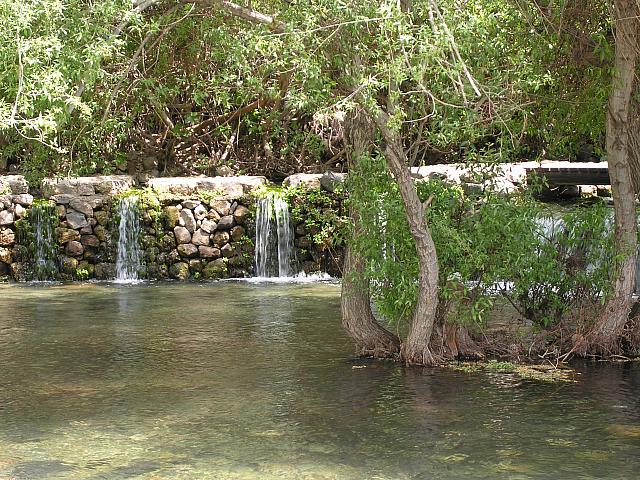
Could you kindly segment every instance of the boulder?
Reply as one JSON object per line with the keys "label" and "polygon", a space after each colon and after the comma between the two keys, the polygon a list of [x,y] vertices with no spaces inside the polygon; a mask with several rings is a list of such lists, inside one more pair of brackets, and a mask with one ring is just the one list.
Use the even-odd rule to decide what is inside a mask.
{"label": "boulder", "polygon": [[227,267],[225,259],[219,258],[210,262],[205,266],[203,270],[203,274],[205,278],[210,279],[224,278],[227,274]]}
{"label": "boulder", "polygon": [[18,218],[22,218],[24,215],[26,211],[25,207],[19,204],[16,204],[14,208],[14,212],[16,217]]}
{"label": "boulder", "polygon": [[193,213],[194,211],[194,216],[197,221],[201,221],[206,218],[208,211],[203,205],[199,204],[194,208]]}
{"label": "boulder", "polygon": [[217,224],[214,222],[208,219],[204,219],[201,223],[201,230],[210,234],[215,231],[216,227],[217,229]]}
{"label": "boulder", "polygon": [[320,183],[323,189],[330,192],[334,192],[345,183],[346,176],[347,175],[343,173],[327,172],[322,175],[320,179]]}
{"label": "boulder", "polygon": [[59,219],[64,219],[66,215],[66,207],[63,205],[56,205],[55,210],[57,215]]}
{"label": "boulder", "polygon": [[107,212],[102,210],[100,211],[94,211],[94,218],[96,219],[97,223],[101,225],[106,226],[109,220],[109,216]]}
{"label": "boulder", "polygon": [[179,224],[187,229],[191,233],[195,232],[196,226],[196,222],[192,211],[188,209],[184,208],[184,209],[180,211],[180,217]]}
{"label": "boulder", "polygon": [[244,228],[240,226],[236,226],[231,229],[231,238],[235,241],[240,241],[245,234],[246,232]]}
{"label": "boulder", "polygon": [[11,249],[3,247],[0,247],[0,262],[2,262],[6,264],[11,264],[12,262],[12,253]]}
{"label": "boulder", "polygon": [[26,207],[30,207],[33,203],[34,198],[32,195],[28,194],[24,194],[14,195],[11,197],[12,203],[22,205],[20,206]]}
{"label": "boulder", "polygon": [[83,246],[99,247],[100,243],[100,242],[99,238],[95,235],[88,234],[86,235],[82,235],[80,241]]}
{"label": "boulder", "polygon": [[[172,235],[170,233],[163,235],[161,242],[161,247],[163,251],[169,251],[175,248],[177,244],[175,235],[176,234]],[[184,227],[179,227],[182,228]],[[184,242],[187,243],[189,242]]]}
{"label": "boulder", "polygon": [[85,227],[89,225],[86,218],[84,214],[79,212],[73,211],[68,211],[66,215],[66,219],[69,227],[75,229],[79,229]]}
{"label": "boulder", "polygon": [[62,245],[67,243],[71,241],[76,241],[80,239],[80,235],[78,231],[73,229],[70,229],[62,227],[58,227],[56,230],[56,235],[58,244]]}
{"label": "boulder", "polygon": [[0,246],[12,246],[15,242],[15,235],[14,231],[9,228],[0,228]]}
{"label": "boulder", "polygon": [[107,232],[104,226],[100,225],[98,225],[94,227],[94,233],[100,242],[104,242],[106,240]]}
{"label": "boulder", "polygon": [[206,246],[199,246],[198,249],[200,257],[205,258],[216,258],[220,257],[221,254],[220,249],[214,247]]}
{"label": "boulder", "polygon": [[185,244],[191,242],[191,235],[189,231],[184,227],[180,226],[176,226],[174,229],[174,233],[176,238],[176,243],[179,244]]}
{"label": "boulder", "polygon": [[221,252],[222,256],[228,258],[234,256],[236,252],[235,251],[234,247],[230,244],[227,243],[221,248]]}
{"label": "boulder", "polygon": [[230,215],[226,215],[228,216],[224,216],[218,221],[217,225],[217,229],[222,230],[227,230],[231,229],[234,225],[235,224],[234,217]]}
{"label": "boulder", "polygon": [[4,211],[0,211],[0,226],[4,226],[13,224],[15,219],[13,213],[7,210],[2,210]]}
{"label": "boulder", "polygon": [[298,187],[308,191],[308,190],[319,189],[321,188],[321,180],[322,174],[308,174],[300,173],[289,176],[285,179],[282,184],[286,187],[291,187],[295,188]]}
{"label": "boulder", "polygon": [[220,247],[229,242],[230,238],[229,232],[225,231],[218,231],[213,234],[212,240],[215,245],[220,246]]}
{"label": "boulder", "polygon": [[246,221],[250,213],[249,209],[242,205],[238,205],[233,214],[234,219],[235,219],[238,224],[244,224]]}
{"label": "boulder", "polygon": [[196,272],[201,272],[203,267],[203,263],[202,260],[198,259],[190,259],[189,262],[189,267],[191,271]]}
{"label": "boulder", "polygon": [[221,217],[229,215],[230,211],[231,203],[226,200],[212,200],[210,203],[210,207],[214,209]]}
{"label": "boulder", "polygon": [[99,263],[95,265],[95,274],[96,278],[104,280],[111,279],[115,278],[116,274],[116,268],[115,264],[109,263]]}
{"label": "boulder", "polygon": [[200,206],[201,202],[197,200],[193,200],[189,199],[188,200],[184,200],[182,203],[183,208],[194,210],[199,204]]}
{"label": "boulder", "polygon": [[23,194],[27,194],[29,190],[29,187],[24,177],[20,175],[9,175],[0,177],[0,191],[9,190],[12,194],[16,195]]}
{"label": "boulder", "polygon": [[60,258],[60,263],[61,271],[66,274],[73,275],[75,274],[79,264],[78,260],[74,258],[64,256]]}
{"label": "boulder", "polygon": [[84,253],[84,248],[82,244],[78,241],[74,240],[70,241],[66,244],[66,248],[65,250],[68,255],[71,256],[75,257],[80,256]]}
{"label": "boulder", "polygon": [[57,204],[62,205],[66,205],[70,204],[71,200],[78,198],[73,195],[69,194],[58,194],[60,195],[55,195],[51,197],[51,201],[52,200]]}
{"label": "boulder", "polygon": [[180,211],[177,207],[173,206],[168,206],[164,208],[164,213],[166,221],[168,228],[173,228],[179,225],[180,217]]}
{"label": "boulder", "polygon": [[194,244],[188,243],[186,244],[182,244],[178,245],[177,249],[179,253],[182,257],[194,257],[198,255],[198,248]]}
{"label": "boulder", "polygon": [[208,233],[201,229],[198,229],[193,235],[191,241],[194,245],[201,246],[208,246],[210,242],[210,238]]}
{"label": "boulder", "polygon": [[206,218],[214,222],[218,222],[219,221],[221,217],[220,215],[215,209],[211,208],[208,213]]}
{"label": "boulder", "polygon": [[172,278],[179,280],[185,280],[189,278],[189,265],[184,262],[177,262],[170,266],[169,273]]}

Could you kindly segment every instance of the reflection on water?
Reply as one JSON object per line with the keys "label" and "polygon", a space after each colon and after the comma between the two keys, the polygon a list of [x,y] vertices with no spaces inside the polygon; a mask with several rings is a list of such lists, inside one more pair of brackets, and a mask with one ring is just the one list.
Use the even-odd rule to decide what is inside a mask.
{"label": "reflection on water", "polygon": [[0,287],[0,478],[33,479],[452,479],[638,478],[640,467],[640,368],[636,366],[590,366],[576,384],[538,384],[503,375],[468,374],[443,370],[404,370],[392,363],[350,362],[353,346],[340,330],[338,286],[329,284],[255,284],[223,282],[213,284],[69,285]]}

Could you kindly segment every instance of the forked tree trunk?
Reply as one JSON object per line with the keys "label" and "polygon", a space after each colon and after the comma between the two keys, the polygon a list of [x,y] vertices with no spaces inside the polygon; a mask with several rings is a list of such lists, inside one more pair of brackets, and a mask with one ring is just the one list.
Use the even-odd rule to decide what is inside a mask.
{"label": "forked tree trunk", "polygon": [[403,203],[410,232],[415,243],[419,267],[417,301],[412,315],[409,333],[405,342],[402,347],[401,356],[405,363],[411,365],[433,365],[439,362],[438,352],[433,352],[430,347],[434,326],[438,301],[438,290],[439,270],[435,246],[425,219],[425,207],[420,201],[408,168],[406,155],[399,134],[390,130],[387,124],[388,116],[381,110],[374,119],[386,143],[384,154],[389,168],[397,182]]}
{"label": "forked tree trunk", "polygon": [[[400,341],[398,337],[381,326],[376,320],[372,312],[370,304],[370,292],[364,275],[365,267],[365,261],[351,246],[347,245],[343,270],[343,275],[341,299],[342,324],[349,336],[355,340],[359,355],[377,358],[384,358],[397,357],[400,350]],[[368,122],[364,114],[355,109],[349,115],[345,122],[345,141],[350,172],[352,171],[358,158],[370,149],[374,133],[373,126]],[[350,205],[349,210],[350,218],[353,226],[352,239],[362,235],[362,228],[359,216],[354,208]]]}
{"label": "forked tree trunk", "polygon": [[631,149],[634,139],[631,129],[637,125],[637,119],[632,118],[633,102],[632,94],[635,90],[637,61],[640,31],[640,10],[636,0],[615,0],[614,5],[615,33],[615,63],[612,89],[610,95],[606,123],[606,146],[615,216],[615,248],[621,259],[617,267],[614,295],[607,303],[591,332],[587,336],[586,350],[606,354],[614,351],[619,337],[628,319],[635,283],[637,251],[637,218],[635,202],[635,192],[632,169],[634,153]]}

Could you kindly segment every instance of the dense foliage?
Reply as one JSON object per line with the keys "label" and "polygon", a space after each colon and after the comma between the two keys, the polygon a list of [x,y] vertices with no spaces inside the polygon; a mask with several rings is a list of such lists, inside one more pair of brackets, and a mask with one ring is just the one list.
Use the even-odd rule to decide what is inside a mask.
{"label": "dense foliage", "polygon": [[213,173],[222,166],[234,171],[265,173],[276,180],[293,171],[345,168],[340,121],[356,90],[365,103],[374,100],[390,81],[400,84],[397,117],[413,164],[465,160],[489,156],[503,160],[520,156],[599,155],[602,144],[604,106],[608,89],[611,33],[603,5],[560,4],[540,12],[537,4],[494,0],[476,0],[462,4],[451,1],[414,1],[410,15],[400,13],[395,2],[281,1],[252,1],[250,7],[275,17],[281,26],[250,25],[214,2],[150,2],[62,0],[0,1],[0,120],[1,166],[13,165],[35,180],[47,174],[108,172],[127,168],[132,174],[143,169],[157,173]]}

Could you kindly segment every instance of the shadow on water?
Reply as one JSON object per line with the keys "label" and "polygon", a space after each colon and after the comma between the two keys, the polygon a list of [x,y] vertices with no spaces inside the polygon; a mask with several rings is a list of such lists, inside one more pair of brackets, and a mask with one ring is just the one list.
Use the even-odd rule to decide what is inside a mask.
{"label": "shadow on water", "polygon": [[404,369],[393,363],[352,361],[353,346],[340,327],[339,287],[332,284],[261,284],[222,282],[211,284],[152,283],[131,285],[94,284],[2,287],[0,291],[0,468],[0,478],[35,479],[201,478],[230,479],[389,479],[602,478],[633,479],[640,470],[640,369],[638,365],[586,365],[577,383],[548,384],[522,380],[509,375],[469,374],[441,369]]}

